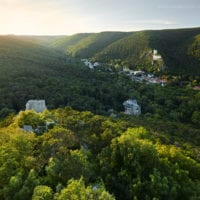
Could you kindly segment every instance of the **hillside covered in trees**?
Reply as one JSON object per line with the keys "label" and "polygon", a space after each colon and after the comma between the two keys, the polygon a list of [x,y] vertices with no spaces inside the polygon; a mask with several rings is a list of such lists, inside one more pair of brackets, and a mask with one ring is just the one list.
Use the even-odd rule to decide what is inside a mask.
{"label": "hillside covered in trees", "polygon": [[[199,29],[185,29],[181,30],[146,31],[138,32],[111,32],[78,34],[71,36],[0,36],[0,182],[0,199],[4,200],[46,200],[85,199],[112,200],[143,200],[186,199],[197,200],[200,196],[200,94],[198,90],[194,90],[193,86],[200,85],[199,66]],[[121,65],[133,68],[147,69],[152,66],[150,53],[153,49],[157,49],[168,68],[168,82],[166,86],[135,81],[115,67]],[[124,114],[123,102],[132,98],[136,99],[141,108],[142,114],[138,116],[129,116]],[[24,111],[26,102],[31,99],[45,99],[48,110],[38,114],[32,110]],[[91,69],[85,66],[79,59],[86,58],[104,63],[104,65]],[[26,132],[23,128],[25,124],[33,127],[33,132]],[[192,73],[196,76],[186,76]],[[176,76],[177,72],[182,76]]]}
{"label": "hillside covered in trees", "polygon": [[[22,111],[16,116],[9,116],[1,123],[0,134],[1,141],[0,152],[0,198],[5,199],[20,200],[24,199],[61,200],[69,199],[73,200],[88,199],[108,200],[157,199],[198,199],[200,196],[200,171],[199,156],[193,153],[197,150],[194,145],[190,145],[184,141],[177,144],[172,144],[168,135],[157,130],[140,126],[133,119],[117,117],[118,118],[110,118],[92,114],[91,112],[80,112],[67,108],[37,113],[33,111]],[[56,122],[53,126],[49,126],[45,132],[38,134],[25,132],[19,128],[28,123],[34,127],[38,125],[44,124],[48,121]]]}
{"label": "hillside covered in trees", "polygon": [[[19,45],[20,40],[24,46],[26,42],[30,45],[42,46],[50,51],[57,51],[66,56],[80,59],[85,58],[108,64],[124,66],[134,69],[143,69],[147,71],[152,71],[152,50],[157,49],[163,60],[162,65],[166,67],[168,73],[181,75],[188,74],[193,75],[200,74],[199,49],[199,42],[200,28],[192,28],[188,29],[160,30],[152,31],[124,32],[112,32],[90,33],[81,33],[69,36],[1,36],[1,45],[5,45],[3,41],[11,42],[11,40],[16,40],[19,42],[12,45]],[[2,46],[2,51],[3,49],[5,46]]]}
{"label": "hillside covered in trees", "polygon": [[200,28],[194,28],[192,29],[185,29],[163,30],[149,31],[127,32],[107,32],[88,34],[80,34],[71,36],[64,39],[57,39],[53,46],[64,51],[68,54],[80,58],[91,58],[97,61],[127,66],[134,69],[139,69],[143,68],[149,70],[152,65],[152,60],[150,54],[156,48],[163,58],[164,65],[168,67],[168,72],[179,74],[193,74],[197,73],[200,74],[200,64],[198,55],[199,49],[199,40]]}

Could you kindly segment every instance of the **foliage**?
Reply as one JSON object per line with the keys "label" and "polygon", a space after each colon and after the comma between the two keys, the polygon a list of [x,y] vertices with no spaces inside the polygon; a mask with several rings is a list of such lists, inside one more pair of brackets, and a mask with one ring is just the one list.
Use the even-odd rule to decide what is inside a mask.
{"label": "foliage", "polygon": [[[169,136],[167,130],[160,130],[158,126],[153,128],[146,124],[146,128],[140,125],[143,120],[134,117],[130,117],[123,115],[113,118],[103,116],[95,115],[88,111],[80,112],[67,107],[66,108],[49,111],[45,111],[39,114],[32,111],[22,111],[8,124],[0,128],[0,199],[10,199],[14,200],[29,199],[97,199],[102,200],[106,199],[111,200],[116,198],[120,200],[139,199],[198,199],[199,195],[200,179],[199,148],[182,137],[175,145],[176,136]],[[22,131],[15,120],[21,116],[26,115],[30,112],[34,122],[33,113],[40,116],[42,120],[49,119],[54,120],[58,124],[41,135]],[[20,122],[27,121],[27,117],[22,117]]]}
{"label": "foliage", "polygon": [[[200,165],[196,162],[188,158],[184,157],[182,151],[174,147],[169,147],[164,145],[156,144],[156,145],[146,139],[138,139],[138,129],[133,129],[117,138],[113,139],[111,145],[103,150],[99,157],[101,169],[101,174],[107,187],[116,195],[117,199],[181,199],[188,199],[198,194],[199,186],[195,187],[196,182],[191,180],[199,179],[199,169]],[[197,172],[194,175],[192,174],[193,170]],[[191,171],[191,167],[195,167]],[[163,158],[163,152],[165,155]]]}
{"label": "foliage", "polygon": [[115,198],[107,192],[105,190],[102,186],[93,187],[93,188],[90,186],[86,187],[83,180],[84,179],[74,180],[73,179],[69,181],[67,187],[62,190],[61,191],[58,195],[56,199],[58,200],[62,200],[66,199],[71,200],[94,200],[92,199],[101,200],[114,200]]}
{"label": "foliage", "polygon": [[44,126],[45,125],[45,121],[41,118],[40,114],[39,114],[32,110],[28,110],[26,111],[21,112],[23,111],[21,111],[18,115],[16,119],[16,123],[19,127],[23,128],[24,125],[29,125],[33,127],[34,129],[38,127],[36,126],[42,125]]}
{"label": "foliage", "polygon": [[188,50],[188,54],[189,54],[193,57],[199,59],[200,57],[200,34],[198,34],[198,35],[194,37],[193,43],[189,46]]}
{"label": "foliage", "polygon": [[53,192],[51,188],[47,186],[43,185],[39,185],[35,187],[34,190],[32,198],[32,200],[53,200]]}

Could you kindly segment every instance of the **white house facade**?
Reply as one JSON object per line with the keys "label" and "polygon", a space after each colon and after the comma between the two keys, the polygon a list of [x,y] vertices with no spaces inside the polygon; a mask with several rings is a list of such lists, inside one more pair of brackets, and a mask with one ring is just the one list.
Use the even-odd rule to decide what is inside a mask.
{"label": "white house facade", "polygon": [[153,61],[156,61],[162,59],[162,56],[158,54],[158,52],[155,48],[153,51]]}

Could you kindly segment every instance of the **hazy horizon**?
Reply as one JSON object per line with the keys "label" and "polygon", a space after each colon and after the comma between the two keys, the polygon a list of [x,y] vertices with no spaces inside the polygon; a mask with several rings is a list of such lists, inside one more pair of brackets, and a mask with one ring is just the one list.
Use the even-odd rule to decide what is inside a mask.
{"label": "hazy horizon", "polygon": [[149,31],[153,30],[151,31],[167,30],[176,30],[187,29],[191,29],[200,28],[200,26],[196,26],[198,27],[184,27],[176,28],[170,29],[172,28],[164,29],[144,29],[138,30],[128,31],[114,30],[116,31],[110,30],[108,30],[104,31],[104,30],[97,32],[79,32],[75,33],[77,32],[70,34],[16,34],[12,33],[4,34],[0,34],[0,36],[34,36],[38,37],[43,36],[56,36],[54,37],[59,36],[57,37],[62,36],[69,36],[77,34],[83,34],[87,33],[90,34],[95,33],[110,32],[133,32],[146,31],[150,30]]}
{"label": "hazy horizon", "polygon": [[121,0],[117,1],[111,0],[103,0],[99,1],[89,0],[86,1],[82,0],[36,0],[0,0],[0,22],[1,26],[0,31],[0,35],[8,35],[12,34],[17,35],[72,35],[78,33],[87,33],[111,31],[124,31],[128,32],[132,31],[149,30],[172,29],[199,27],[200,9],[200,2],[197,0],[192,0],[189,2],[186,0],[167,0],[164,2],[161,0],[155,0],[151,1],[143,0],[139,1],[133,0]]}

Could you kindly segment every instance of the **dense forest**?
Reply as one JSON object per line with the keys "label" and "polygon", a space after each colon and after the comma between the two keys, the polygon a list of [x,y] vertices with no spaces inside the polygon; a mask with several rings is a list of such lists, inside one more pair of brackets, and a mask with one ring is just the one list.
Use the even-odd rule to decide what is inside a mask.
{"label": "dense forest", "polygon": [[[192,29],[131,32],[111,32],[78,34],[70,36],[0,36],[0,183],[0,199],[4,200],[63,200],[67,199],[76,200],[96,199],[101,200],[163,200],[167,199],[172,200],[186,199],[196,200],[200,198],[200,94],[199,90],[194,90],[194,86],[200,85],[199,40],[200,28]],[[119,66],[127,66],[134,69],[151,70],[152,66],[150,53],[153,49],[157,49],[168,67],[166,71],[156,74],[169,80],[165,86],[134,80],[121,71]],[[142,114],[138,116],[125,115],[123,103],[128,99],[136,99],[141,108]],[[48,109],[40,113],[25,109],[25,103],[31,99],[45,99]],[[98,61],[103,64],[91,70],[81,62],[81,58],[87,58],[92,61]],[[33,128],[33,132],[28,132],[23,129],[24,125],[28,125]]]}
{"label": "dense forest", "polygon": [[[1,139],[0,164],[0,199],[7,199],[18,200],[25,199],[39,199],[46,200],[55,199],[62,200],[69,199],[73,200],[86,199],[112,200],[117,199],[121,200],[144,199],[199,199],[200,195],[200,171],[199,156],[194,156],[194,146],[186,147],[189,143],[182,142],[171,145],[169,136],[153,129],[141,127],[132,118],[120,117],[112,118],[95,115],[90,112],[79,112],[67,107],[66,108],[36,113],[33,111],[21,111],[17,116],[9,115],[1,124],[0,135]],[[28,133],[19,129],[25,124],[29,124],[34,127],[41,126],[47,121],[56,122],[41,133]]]}

